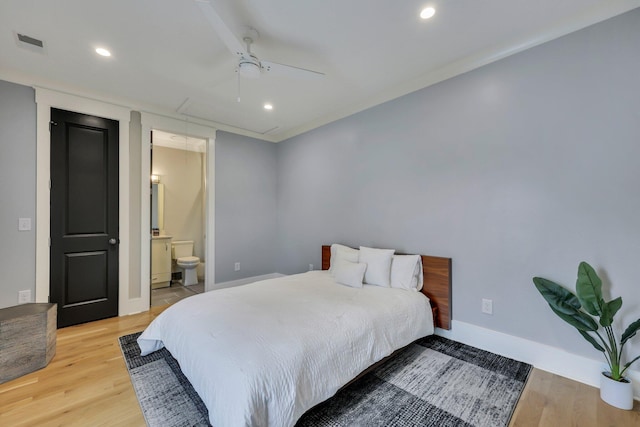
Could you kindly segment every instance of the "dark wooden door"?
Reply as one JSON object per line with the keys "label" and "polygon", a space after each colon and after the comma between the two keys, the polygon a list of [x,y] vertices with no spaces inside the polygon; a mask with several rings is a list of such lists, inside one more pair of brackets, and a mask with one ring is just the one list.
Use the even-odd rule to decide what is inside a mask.
{"label": "dark wooden door", "polygon": [[118,315],[118,135],[119,125],[117,121],[56,109],[51,109],[51,190],[50,301],[58,304],[58,328]]}

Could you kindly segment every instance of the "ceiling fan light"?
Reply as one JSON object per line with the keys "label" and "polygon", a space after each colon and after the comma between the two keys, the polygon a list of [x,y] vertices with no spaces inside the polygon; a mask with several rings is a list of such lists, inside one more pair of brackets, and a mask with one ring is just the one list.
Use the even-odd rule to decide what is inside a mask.
{"label": "ceiling fan light", "polygon": [[242,77],[254,79],[260,77],[260,66],[252,62],[240,62],[239,67],[239,72]]}

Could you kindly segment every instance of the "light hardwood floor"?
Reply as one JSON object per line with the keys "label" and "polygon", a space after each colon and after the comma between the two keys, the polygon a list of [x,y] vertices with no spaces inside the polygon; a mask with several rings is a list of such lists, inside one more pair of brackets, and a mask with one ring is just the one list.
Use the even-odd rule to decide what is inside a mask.
{"label": "light hardwood floor", "polygon": [[[62,329],[58,331],[56,356],[46,368],[0,385],[0,426],[146,426],[128,375],[117,340],[119,336],[140,331],[164,310],[165,306],[152,308],[149,312],[91,323]],[[534,369],[512,419],[511,426],[577,426],[581,427],[602,426],[640,426],[640,401],[636,403],[633,411],[624,411],[613,408],[601,401],[597,389],[542,371]]]}

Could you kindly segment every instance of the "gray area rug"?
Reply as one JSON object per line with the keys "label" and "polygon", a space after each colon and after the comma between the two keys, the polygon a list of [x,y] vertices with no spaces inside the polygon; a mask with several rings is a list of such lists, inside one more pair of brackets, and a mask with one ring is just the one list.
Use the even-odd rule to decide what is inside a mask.
{"label": "gray area rug", "polygon": [[166,427],[209,426],[208,419],[208,412],[204,404],[180,369],[179,364],[165,348],[143,357],[140,354],[140,349],[136,341],[141,332],[120,337],[119,341],[130,376],[147,425],[151,427]]}
{"label": "gray area rug", "polygon": [[[476,426],[480,427],[507,426],[532,367],[526,364],[437,336],[431,336],[416,341],[393,355],[390,359],[340,391],[333,397],[308,411],[297,423],[295,427],[408,426]],[[180,370],[179,365],[165,348],[142,358],[136,340],[140,333],[120,337],[120,344],[142,411],[149,426],[209,426],[206,407]]]}

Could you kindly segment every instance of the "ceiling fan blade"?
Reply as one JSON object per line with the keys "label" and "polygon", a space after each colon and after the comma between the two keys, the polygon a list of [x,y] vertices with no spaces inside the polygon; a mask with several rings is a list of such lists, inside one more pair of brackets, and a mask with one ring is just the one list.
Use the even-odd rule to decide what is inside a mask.
{"label": "ceiling fan blade", "polygon": [[246,49],[240,40],[238,39],[227,25],[209,0],[195,0],[206,18],[231,53],[239,56],[246,55]]}
{"label": "ceiling fan blade", "polygon": [[268,73],[302,79],[310,79],[314,80],[324,78],[325,74],[320,72],[283,64],[281,64],[269,61],[261,61],[262,69]]}

